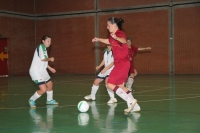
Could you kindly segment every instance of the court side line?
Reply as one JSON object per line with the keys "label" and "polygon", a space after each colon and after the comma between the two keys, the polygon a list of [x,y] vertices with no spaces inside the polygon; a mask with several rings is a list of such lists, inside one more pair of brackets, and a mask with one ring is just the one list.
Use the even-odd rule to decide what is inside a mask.
{"label": "court side line", "polygon": [[189,99],[200,98],[200,96],[194,96],[196,97],[190,97],[180,98],[166,99],[156,100],[142,101],[139,102],[150,102],[154,101],[155,102],[164,101],[177,100],[182,100]]}
{"label": "court side line", "polygon": [[[200,96],[195,96],[197,97],[191,97],[179,98],[167,99],[153,100],[143,101],[139,101],[140,103],[151,102],[159,102],[163,101],[178,100],[182,100],[191,99],[200,98]],[[0,110],[17,109],[26,109],[31,107],[19,107],[17,108],[0,108]],[[58,106],[57,108],[69,107],[73,107],[78,105],[62,105],[64,106]],[[108,103],[103,103],[101,104],[95,104],[98,105],[104,105]],[[124,102],[118,102],[120,103],[116,103],[119,104],[126,103]],[[46,106],[44,107],[36,107],[39,108],[46,108]]]}

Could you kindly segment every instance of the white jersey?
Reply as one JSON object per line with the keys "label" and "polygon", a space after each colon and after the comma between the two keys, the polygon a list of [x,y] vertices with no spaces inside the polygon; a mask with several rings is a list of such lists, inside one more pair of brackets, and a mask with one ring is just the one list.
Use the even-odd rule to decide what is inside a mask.
{"label": "white jersey", "polygon": [[[114,60],[112,51],[113,50],[109,51],[106,49],[104,52],[104,64],[105,62],[104,67],[106,67],[112,63],[113,61],[114,63]],[[109,69],[107,70],[113,69],[114,66],[113,66]]]}
{"label": "white jersey", "polygon": [[48,61],[42,61],[43,59],[48,58],[47,52],[46,48],[44,44],[40,44],[36,49],[34,53],[34,54],[31,66],[29,70],[29,72],[33,80],[39,79],[38,78],[38,73],[47,73],[47,71]]}
{"label": "white jersey", "polygon": [[[114,63],[113,53],[112,55],[112,50],[110,51],[108,51],[107,48],[104,52],[104,68],[111,64],[113,61]],[[114,67],[114,64],[112,67],[108,69],[105,73],[102,74],[101,71],[97,76],[98,78],[102,78],[103,79],[109,76],[110,73]]]}

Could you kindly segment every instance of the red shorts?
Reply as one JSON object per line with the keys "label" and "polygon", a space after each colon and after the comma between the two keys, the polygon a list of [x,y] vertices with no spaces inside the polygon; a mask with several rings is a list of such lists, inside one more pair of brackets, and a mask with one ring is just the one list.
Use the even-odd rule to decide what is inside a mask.
{"label": "red shorts", "polygon": [[127,61],[123,62],[119,62],[115,64],[114,63],[114,67],[110,74],[108,79],[108,83],[116,85],[124,84],[122,83],[126,82],[127,78],[128,78],[128,74],[130,67],[130,61]]}

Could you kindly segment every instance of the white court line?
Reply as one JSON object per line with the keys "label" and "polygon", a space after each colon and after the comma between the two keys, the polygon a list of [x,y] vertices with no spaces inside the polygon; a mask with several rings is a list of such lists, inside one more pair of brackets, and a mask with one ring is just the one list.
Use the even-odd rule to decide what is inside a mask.
{"label": "white court line", "polygon": [[151,102],[153,101],[156,102],[164,101],[177,100],[184,100],[189,99],[200,98],[200,96],[194,96],[196,97],[191,97],[179,98],[167,99],[155,100],[141,101],[138,102]]}
{"label": "white court line", "polygon": [[[138,82],[141,81],[145,82],[148,81],[156,81],[154,80],[158,81],[162,81],[169,82],[170,84],[170,79],[163,80],[155,79],[150,79],[148,80],[138,80]],[[200,83],[200,82],[196,82],[186,81],[174,81],[177,79],[174,79],[173,82],[179,82],[192,83]],[[137,79],[134,80],[137,82]]]}
{"label": "white court line", "polygon": [[[196,97],[191,97],[179,98],[167,99],[153,100],[143,101],[139,101],[140,103],[151,102],[160,102],[164,101],[177,100],[182,100],[191,99],[200,98],[200,96],[194,96]],[[31,107],[19,107],[17,108],[0,108],[0,110],[15,109],[26,109]],[[64,106],[59,106],[55,108],[71,107],[78,106],[76,105],[62,105]],[[101,104],[95,104],[98,105],[105,105],[106,104],[107,106],[107,103],[103,103]],[[116,103],[118,104],[127,103],[125,102],[118,102],[120,103]],[[46,108],[46,106],[44,107],[36,107],[39,108]]]}

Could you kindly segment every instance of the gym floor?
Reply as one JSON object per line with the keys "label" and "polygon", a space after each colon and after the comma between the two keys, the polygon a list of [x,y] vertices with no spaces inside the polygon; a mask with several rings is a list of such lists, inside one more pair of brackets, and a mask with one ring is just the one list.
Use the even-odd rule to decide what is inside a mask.
{"label": "gym floor", "polygon": [[83,132],[108,133],[130,133],[134,132],[143,133],[200,133],[200,103],[199,105],[200,97],[200,75],[176,75],[172,76],[166,75],[139,75],[135,78],[133,95],[138,101],[142,111],[125,115],[123,110],[128,107],[125,102],[117,96],[118,103],[114,104],[106,104],[109,99],[104,83],[101,84],[96,97],[96,101],[89,101],[90,109],[85,113],[80,113],[77,108],[78,101],[84,100],[84,96],[90,94],[91,88],[95,75],[66,75],[56,74],[51,76],[54,84],[53,88],[54,92],[54,99],[58,101],[60,105],[56,106],[46,105],[46,94],[44,95],[36,101],[37,109],[31,109],[29,106],[28,101],[31,95],[39,88],[31,81],[30,76],[20,76],[0,77],[0,133],[64,133],[68,132],[73,133]]}

